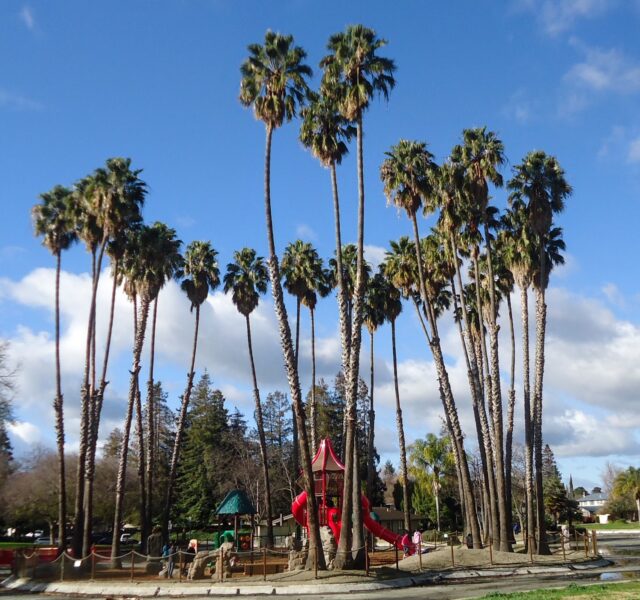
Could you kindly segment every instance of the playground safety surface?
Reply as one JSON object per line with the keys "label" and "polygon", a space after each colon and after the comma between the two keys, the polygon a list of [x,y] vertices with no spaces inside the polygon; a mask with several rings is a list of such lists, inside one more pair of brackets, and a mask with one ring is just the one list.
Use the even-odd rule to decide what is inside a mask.
{"label": "playground safety surface", "polygon": [[[529,576],[533,574],[570,574],[576,571],[607,566],[609,562],[601,558],[586,558],[582,552],[566,552],[566,562],[557,554],[543,557],[537,556],[531,565],[529,556],[521,553],[504,553],[495,551],[454,548],[452,561],[451,547],[441,547],[422,556],[422,569],[417,555],[399,561],[397,570],[394,561],[391,565],[388,560],[396,554],[392,551],[372,553],[372,567],[368,576],[362,571],[330,571],[318,572],[317,580],[313,571],[295,571],[268,575],[265,582],[262,575],[232,577],[220,583],[207,579],[195,581],[180,581],[148,576],[129,581],[120,576],[107,577],[107,572],[95,580],[39,581],[10,578],[1,583],[5,588],[22,591],[85,595],[132,596],[144,597],[157,596],[179,597],[184,596],[215,596],[267,594],[272,595],[293,595],[350,592],[362,592],[450,582],[462,583],[483,578]],[[378,567],[379,561],[388,563]]]}

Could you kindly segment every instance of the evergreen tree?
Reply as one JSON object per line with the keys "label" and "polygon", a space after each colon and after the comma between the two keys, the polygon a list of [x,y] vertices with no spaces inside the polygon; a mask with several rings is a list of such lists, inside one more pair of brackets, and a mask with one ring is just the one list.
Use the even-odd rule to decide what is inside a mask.
{"label": "evergreen tree", "polygon": [[556,462],[554,454],[549,445],[545,443],[542,453],[542,470],[543,482],[555,478],[561,481],[561,475]]}
{"label": "evergreen tree", "polygon": [[191,404],[186,419],[184,444],[178,471],[176,501],[172,515],[173,519],[182,522],[186,520],[202,524],[210,522],[217,504],[222,498],[221,479],[228,478],[229,472],[218,467],[227,462],[225,454],[226,434],[229,430],[229,416],[225,404],[225,399],[220,391],[214,389],[209,374],[205,371],[194,389]]}

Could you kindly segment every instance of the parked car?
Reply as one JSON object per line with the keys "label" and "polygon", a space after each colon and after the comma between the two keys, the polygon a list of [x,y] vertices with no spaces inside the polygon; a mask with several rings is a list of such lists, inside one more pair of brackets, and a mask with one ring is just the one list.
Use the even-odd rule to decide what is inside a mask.
{"label": "parked car", "polygon": [[41,535],[35,540],[35,544],[40,545],[49,546],[54,545],[51,543],[51,539],[49,535]]}

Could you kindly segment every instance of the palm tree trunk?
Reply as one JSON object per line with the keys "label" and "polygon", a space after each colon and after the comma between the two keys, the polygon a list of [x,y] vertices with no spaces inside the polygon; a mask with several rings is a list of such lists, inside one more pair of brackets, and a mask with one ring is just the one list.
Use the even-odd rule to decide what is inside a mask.
{"label": "palm tree trunk", "polygon": [[447,422],[452,443],[456,446],[462,479],[462,485],[468,509],[469,523],[474,544],[474,548],[482,548],[478,518],[474,500],[467,456],[464,447],[464,436],[460,424],[453,394],[440,343],[434,312],[431,307],[426,291],[419,233],[416,215],[412,214],[412,219],[420,288],[420,294],[431,318],[429,322],[431,333],[431,339],[430,346],[436,368],[441,399],[447,418]]}
{"label": "palm tree trunk", "polygon": [[506,487],[511,484],[505,480],[504,431],[499,359],[499,344],[497,318],[497,305],[495,295],[495,282],[493,273],[491,240],[487,223],[485,221],[484,228],[487,263],[490,304],[489,334],[490,346],[491,382],[492,380],[491,397],[494,437],[494,453],[496,480],[496,487],[499,522],[499,547],[501,551],[507,552],[511,551],[510,537],[511,507],[506,503],[507,496]]}
{"label": "palm tree trunk", "polygon": [[515,337],[512,306],[511,301],[511,295],[509,292],[506,296],[508,309],[511,345],[510,372],[510,381],[509,396],[507,414],[507,426],[505,444],[505,500],[508,511],[507,512],[509,539],[515,543],[513,536],[513,531],[512,512],[513,508],[512,491],[512,460],[514,419],[515,401],[516,397],[515,386]]}
{"label": "palm tree trunk", "polygon": [[317,410],[316,401],[316,370],[315,347],[315,312],[313,308],[310,309],[311,331],[311,343],[312,365],[312,380],[310,406],[310,419],[311,441],[311,450],[314,455],[318,446]]}
{"label": "palm tree trunk", "polygon": [[[56,421],[56,438],[58,457],[58,547],[59,554],[65,550],[66,527],[66,492],[64,447],[65,443],[63,398],[61,384],[60,347],[60,283],[61,261],[61,251],[57,250],[56,256],[55,301],[55,357],[56,379],[56,394],[54,402],[54,409]],[[50,533],[53,537],[53,528]]]}
{"label": "palm tree trunk", "polygon": [[75,557],[80,557],[82,553],[82,548],[84,524],[84,489],[86,458],[88,449],[91,423],[91,404],[92,390],[90,384],[92,347],[95,325],[96,299],[102,259],[107,242],[104,238],[99,248],[97,262],[94,253],[92,259],[93,272],[92,285],[85,351],[85,364],[83,380],[81,391],[81,407],[80,434],[76,478],[76,492],[72,544],[72,549]]}
{"label": "palm tree trunk", "polygon": [[534,494],[533,447],[533,431],[532,414],[530,401],[529,336],[528,301],[527,287],[522,285],[521,290],[522,349],[523,355],[523,407],[525,438],[525,485],[527,512],[527,550],[530,543],[534,545],[532,552],[536,552],[535,532],[536,532],[534,505]]}
{"label": "palm tree trunk", "polygon": [[486,401],[489,407],[490,425],[487,439],[488,443],[487,458],[489,462],[489,492],[491,523],[491,535],[493,544],[496,549],[500,549],[501,527],[499,506],[500,502],[497,482],[499,478],[498,467],[498,456],[502,451],[502,446],[498,447],[496,441],[496,430],[495,426],[496,420],[493,398],[494,383],[492,373],[489,364],[489,354],[487,350],[485,333],[484,329],[483,306],[480,290],[480,275],[477,257],[479,252],[478,246],[475,246],[472,256],[472,261],[475,277],[476,302],[477,307],[479,343],[484,371],[483,403],[481,413],[484,412],[484,405]]}
{"label": "palm tree trunk", "polygon": [[371,506],[373,506],[375,478],[374,451],[374,437],[375,421],[374,398],[375,373],[374,368],[374,331],[370,330],[370,391],[369,424],[367,444],[367,495],[370,501]]}
{"label": "palm tree trunk", "polygon": [[342,347],[342,372],[347,375],[349,368],[349,355],[350,351],[349,336],[349,314],[347,294],[344,284],[343,277],[341,226],[340,210],[335,160],[331,165],[331,175],[334,210],[335,233],[336,243],[336,276],[338,291],[337,296],[337,300],[339,312],[339,319]]}
{"label": "palm tree trunk", "polygon": [[129,394],[121,447],[116,485],[113,531],[113,537],[111,553],[111,560],[112,568],[120,568],[120,530],[122,523],[123,509],[130,434],[134,408],[136,402],[137,386],[137,378],[140,368],[140,359],[143,347],[149,308],[149,300],[141,297],[140,306],[140,314],[135,327],[132,367],[130,374]]}
{"label": "palm tree trunk", "polygon": [[544,360],[544,352],[546,321],[546,308],[544,287],[543,283],[540,288],[536,288],[536,346],[535,367],[536,371],[534,389],[534,450],[535,472],[536,505],[538,554],[545,555],[551,554],[546,538],[546,530],[543,485],[542,462],[542,403]]}
{"label": "palm tree trunk", "polygon": [[196,304],[195,309],[195,322],[191,361],[188,376],[186,388],[182,397],[182,401],[177,423],[173,449],[168,478],[162,527],[165,540],[168,540],[168,526],[173,499],[173,489],[176,477],[180,451],[183,437],[190,397],[192,391],[195,372],[195,363],[197,348],[200,314],[200,305]]}
{"label": "palm tree trunk", "polygon": [[138,377],[136,377],[136,404],[135,408],[136,414],[136,432],[138,447],[138,470],[139,494],[140,494],[139,505],[141,529],[141,544],[140,551],[144,554],[146,550],[146,543],[149,533],[146,526],[147,522],[147,508],[146,485],[145,481],[146,461],[145,445],[141,396]]}
{"label": "palm tree trunk", "polygon": [[154,370],[155,354],[155,344],[158,302],[158,296],[155,297],[154,303],[150,343],[149,366],[149,372],[147,384],[147,395],[146,399],[147,417],[146,454],[146,507],[145,509],[146,521],[145,525],[147,534],[151,533],[151,527],[153,516],[153,500],[154,496],[153,481],[153,477],[156,466],[155,445],[154,440],[156,439],[155,422]]}
{"label": "palm tree trunk", "polygon": [[[295,409],[292,404],[292,408],[294,413],[292,421],[293,444],[292,453],[292,467],[294,475],[294,478],[297,478],[300,468],[299,451],[299,431],[297,425],[297,420],[295,417]],[[299,297],[296,297],[296,316],[295,339],[295,364],[296,372],[298,372],[299,360],[299,345],[300,323],[301,302]],[[299,542],[301,535],[301,531],[299,526],[296,526],[295,537]]]}
{"label": "palm tree trunk", "polygon": [[404,527],[408,532],[411,528],[410,521],[410,512],[411,508],[408,487],[408,474],[406,448],[403,421],[399,390],[399,386],[397,364],[397,352],[396,341],[395,318],[391,322],[392,351],[393,363],[394,386],[396,406],[396,421],[398,433],[400,456],[401,471],[403,480],[402,488],[403,494],[403,509]]}
{"label": "palm tree trunk", "polygon": [[349,369],[346,376],[346,386],[347,390],[346,407],[347,420],[346,427],[344,488],[343,495],[343,505],[341,517],[341,534],[334,564],[337,569],[344,569],[350,567],[350,559],[349,554],[352,544],[352,519],[353,503],[360,500],[353,498],[353,488],[354,466],[353,462],[357,431],[357,420],[356,409],[359,369],[359,355],[361,343],[361,332],[363,316],[364,274],[364,235],[365,203],[363,161],[362,126],[362,115],[359,113],[357,120],[357,158],[358,180],[358,222],[356,279],[353,306],[353,321],[351,325],[349,352]]}
{"label": "palm tree trunk", "polygon": [[252,344],[250,321],[249,315],[246,315],[246,323],[248,347],[254,389],[255,415],[258,432],[263,472],[266,513],[265,517],[267,522],[267,533],[266,548],[273,548],[273,522],[271,492],[267,448],[263,420],[262,410],[255,366]]}
{"label": "palm tree trunk", "polygon": [[265,166],[264,173],[265,195],[265,215],[269,252],[269,271],[275,311],[279,326],[281,341],[289,385],[293,403],[299,439],[299,450],[301,455],[304,484],[304,488],[307,494],[307,513],[309,540],[309,547],[307,567],[311,568],[316,563],[321,571],[326,568],[319,531],[318,518],[310,453],[305,424],[305,417],[297,367],[286,308],[283,295],[275,244],[271,208],[270,185],[270,171],[271,143],[273,130],[271,126],[267,124],[266,133]]}
{"label": "palm tree trunk", "polygon": [[119,266],[119,261],[115,259],[113,269],[113,276],[108,327],[102,371],[100,380],[93,404],[93,415],[91,419],[90,437],[86,463],[85,482],[83,546],[82,555],[86,556],[90,553],[93,516],[93,499],[95,468],[95,463],[100,422],[105,390],[108,383],[106,377],[108,368],[115,310],[115,303]]}

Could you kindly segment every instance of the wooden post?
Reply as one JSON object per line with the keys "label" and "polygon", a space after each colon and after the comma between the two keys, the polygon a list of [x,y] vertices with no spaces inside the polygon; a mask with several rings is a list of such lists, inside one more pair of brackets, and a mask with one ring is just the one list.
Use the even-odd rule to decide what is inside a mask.
{"label": "wooden post", "polygon": [[92,548],[91,553],[91,581],[95,581],[95,573],[96,559],[94,550]]}
{"label": "wooden post", "polygon": [[419,571],[422,572],[422,553],[421,549],[422,535],[420,535],[420,538],[418,544],[418,553],[419,567]]}
{"label": "wooden post", "polygon": [[64,581],[65,563],[65,556],[66,558],[65,552],[63,552],[60,557],[61,557],[60,570],[60,581]]}
{"label": "wooden post", "polygon": [[133,551],[131,553],[131,559],[130,576],[130,580],[133,581],[134,579],[135,558],[135,555]]}
{"label": "wooden post", "polygon": [[265,546],[263,549],[263,581],[266,581],[266,573],[267,567],[266,569],[267,563],[267,550]]}
{"label": "wooden post", "polygon": [[398,548],[396,544],[394,542],[395,556],[395,560],[396,570],[399,570],[398,550]]}
{"label": "wooden post", "polygon": [[578,549],[578,534],[577,529],[574,529],[575,547],[576,552]]}
{"label": "wooden post", "polygon": [[563,531],[562,533],[561,531],[561,537],[560,535],[561,541],[561,545],[563,557],[563,562],[567,562],[566,561],[565,540]]}
{"label": "wooden post", "polygon": [[451,557],[452,567],[456,566],[455,565],[454,549],[453,544],[453,537],[451,537],[450,540],[450,545]]}
{"label": "wooden post", "polygon": [[533,563],[533,536],[528,536],[528,545],[530,562]]}
{"label": "wooden post", "polygon": [[179,562],[179,581],[181,584],[182,580],[183,562],[182,551],[180,550],[178,550]]}
{"label": "wooden post", "polygon": [[219,560],[218,558],[219,565],[219,569],[218,578],[219,582],[223,582],[224,580],[224,561],[223,550],[221,546],[219,549]]}
{"label": "wooden post", "polygon": [[365,573],[368,577],[370,568],[369,555],[369,536],[365,536]]}
{"label": "wooden post", "polygon": [[592,535],[593,553],[594,557],[598,556],[597,537],[597,532],[598,531],[594,530],[592,531]]}
{"label": "wooden post", "polygon": [[588,531],[586,531],[584,535],[584,545],[585,557],[588,557],[589,548],[588,535]]}
{"label": "wooden post", "polygon": [[318,548],[314,548],[314,579],[318,579]]}
{"label": "wooden post", "polygon": [[494,564],[493,559],[493,553],[492,544],[493,542],[491,536],[489,539],[489,548],[490,564],[492,565]]}

